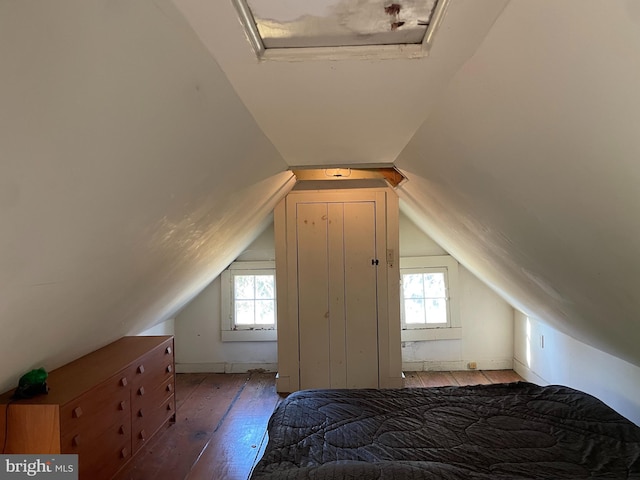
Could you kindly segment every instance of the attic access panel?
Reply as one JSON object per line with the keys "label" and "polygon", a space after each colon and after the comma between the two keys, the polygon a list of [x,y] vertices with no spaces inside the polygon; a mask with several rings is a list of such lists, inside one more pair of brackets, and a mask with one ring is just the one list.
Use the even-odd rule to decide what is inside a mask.
{"label": "attic access panel", "polygon": [[265,56],[275,58],[279,54],[294,54],[335,57],[346,52],[351,56],[355,54],[364,54],[369,57],[377,57],[376,52],[388,53],[392,52],[424,55],[434,30],[443,15],[447,0],[315,0],[311,1],[289,0],[233,0],[237,8],[250,40],[259,57]]}

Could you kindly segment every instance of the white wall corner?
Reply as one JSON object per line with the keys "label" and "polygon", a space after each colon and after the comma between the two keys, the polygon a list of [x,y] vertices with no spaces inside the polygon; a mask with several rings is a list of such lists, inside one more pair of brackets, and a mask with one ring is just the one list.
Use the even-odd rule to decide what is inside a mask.
{"label": "white wall corner", "polygon": [[541,377],[534,372],[528,367],[524,364],[516,359],[514,359],[513,364],[513,370],[525,380],[528,382],[533,383],[539,385],[548,385],[550,382]]}
{"label": "white wall corner", "polygon": [[174,318],[170,318],[170,319],[155,325],[136,335],[139,336],[145,336],[168,335],[175,335],[175,322]]}

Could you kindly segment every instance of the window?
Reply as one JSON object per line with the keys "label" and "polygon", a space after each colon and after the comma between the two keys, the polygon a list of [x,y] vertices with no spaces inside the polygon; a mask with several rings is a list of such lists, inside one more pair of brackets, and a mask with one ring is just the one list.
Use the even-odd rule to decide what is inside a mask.
{"label": "window", "polygon": [[383,3],[378,1],[329,0],[299,1],[254,0],[233,0],[252,46],[259,58],[277,59],[308,58],[332,59],[341,58],[387,58],[416,57],[426,55],[434,33],[444,14],[448,0],[427,0]]}
{"label": "window", "polygon": [[460,338],[461,334],[457,303],[457,291],[458,263],[451,256],[430,256],[400,258],[402,341],[421,340],[452,339]]}
{"label": "window", "polygon": [[447,268],[425,268],[418,272],[402,274],[402,285],[405,328],[421,328],[446,327],[450,326],[447,302],[448,298],[447,287]]}
{"label": "window", "polygon": [[276,341],[276,306],[275,267],[274,262],[234,262],[221,275],[222,286],[221,290],[222,310],[222,341]]}

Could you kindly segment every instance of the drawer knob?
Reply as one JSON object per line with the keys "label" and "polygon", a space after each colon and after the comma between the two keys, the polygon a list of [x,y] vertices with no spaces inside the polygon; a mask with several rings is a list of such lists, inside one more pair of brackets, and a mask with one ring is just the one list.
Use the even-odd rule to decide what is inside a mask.
{"label": "drawer knob", "polygon": [[170,354],[172,353],[172,349],[171,347],[167,347],[165,351],[166,354]]}
{"label": "drawer knob", "polygon": [[146,440],[146,433],[144,429],[142,430],[141,430],[139,434],[139,438],[143,440]]}
{"label": "drawer knob", "polygon": [[123,448],[120,452],[120,457],[123,459],[128,457],[128,450],[125,448]]}
{"label": "drawer knob", "polygon": [[137,412],[138,417],[142,417],[144,416],[143,411],[142,409],[139,409],[138,414]]}
{"label": "drawer knob", "polygon": [[119,410],[125,410],[126,404],[126,402],[125,401],[121,401],[119,404]]}
{"label": "drawer knob", "polygon": [[167,410],[170,411],[172,410],[172,404],[170,403],[168,404],[167,405]]}
{"label": "drawer knob", "polygon": [[141,386],[138,390],[138,394],[139,396],[143,396],[145,392],[145,390],[143,386]]}
{"label": "drawer knob", "polygon": [[82,407],[76,407],[73,411],[73,415],[72,413],[73,418],[80,418],[83,412],[81,408]]}
{"label": "drawer knob", "polygon": [[174,370],[173,369],[172,365],[168,365],[166,368],[166,370],[169,374],[170,373]]}
{"label": "drawer knob", "polygon": [[120,385],[124,387],[125,386],[128,384],[127,378],[125,377],[123,377],[120,381]]}
{"label": "drawer knob", "polygon": [[80,445],[80,437],[79,435],[75,435],[72,440],[72,444],[75,448],[76,447]]}
{"label": "drawer knob", "polygon": [[145,370],[144,365],[140,365],[139,367],[138,365],[137,372],[139,374],[143,374]]}
{"label": "drawer knob", "polygon": [[119,434],[121,434],[121,435],[125,433],[125,429],[124,425],[121,425],[119,429]]}
{"label": "drawer knob", "polygon": [[173,388],[171,384],[168,384],[166,387],[166,391],[171,392]]}

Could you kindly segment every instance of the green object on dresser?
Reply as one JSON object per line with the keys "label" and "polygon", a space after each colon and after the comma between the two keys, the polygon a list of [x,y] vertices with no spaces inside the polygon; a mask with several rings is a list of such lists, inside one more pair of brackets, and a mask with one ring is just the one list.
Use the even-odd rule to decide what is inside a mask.
{"label": "green object on dresser", "polygon": [[40,368],[29,371],[20,378],[18,386],[13,395],[13,398],[17,399],[30,398],[36,395],[49,393],[46,381],[48,374],[44,368]]}

